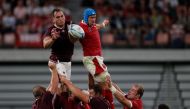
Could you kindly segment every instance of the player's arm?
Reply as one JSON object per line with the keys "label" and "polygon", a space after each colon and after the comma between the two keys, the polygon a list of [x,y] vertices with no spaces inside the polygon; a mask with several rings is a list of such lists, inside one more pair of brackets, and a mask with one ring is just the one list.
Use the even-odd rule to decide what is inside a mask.
{"label": "player's arm", "polygon": [[112,82],[112,85],[120,92],[124,95],[126,95],[120,88],[117,84]]}
{"label": "player's arm", "polygon": [[130,108],[132,108],[132,102],[126,98],[123,94],[123,93],[118,90],[112,85],[111,90],[113,94],[120,103],[124,106]]}
{"label": "player's arm", "polygon": [[54,94],[55,93],[57,93],[58,89],[58,80],[59,82],[58,78],[59,80],[58,75],[56,68],[51,68],[51,67],[55,67],[56,66],[55,63],[51,62],[49,63],[48,63],[50,67],[52,71],[51,72],[51,78],[50,83],[47,89],[47,91],[49,91]]}
{"label": "player's arm", "polygon": [[54,42],[55,41],[52,37],[48,36],[44,38],[43,41],[43,47],[46,48],[50,48]]}
{"label": "player's arm", "polygon": [[104,28],[109,24],[109,20],[107,19],[106,19],[102,22],[104,23],[98,24],[96,24],[96,28],[99,29]]}
{"label": "player's arm", "polygon": [[106,82],[108,83],[109,88],[118,101],[124,106],[130,108],[132,108],[132,102],[126,98],[125,99],[125,95],[120,91],[115,88],[114,85],[113,86],[110,78],[107,78]]}
{"label": "player's arm", "polygon": [[56,28],[55,28],[51,30],[50,34],[49,34],[46,36],[45,37],[43,40],[43,46],[44,48],[48,48],[51,47],[57,38],[61,36],[59,35],[60,33],[56,31]]}
{"label": "player's arm", "polygon": [[60,75],[60,78],[61,82],[65,84],[72,93],[73,94],[85,103],[88,103],[89,101],[89,95],[88,95],[84,93],[70,81],[65,78],[65,77]]}

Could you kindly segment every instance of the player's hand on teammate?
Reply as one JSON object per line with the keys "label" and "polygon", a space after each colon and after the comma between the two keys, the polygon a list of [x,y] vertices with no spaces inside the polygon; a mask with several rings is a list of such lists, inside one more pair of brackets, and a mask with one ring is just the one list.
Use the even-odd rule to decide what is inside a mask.
{"label": "player's hand on teammate", "polygon": [[63,81],[63,83],[67,80],[65,75],[60,75],[59,73],[59,78],[62,83]]}
{"label": "player's hand on teammate", "polygon": [[53,40],[55,40],[60,37],[60,32],[55,29],[57,28],[53,28],[51,31],[51,35]]}
{"label": "player's hand on teammate", "polygon": [[108,75],[106,76],[104,81],[98,82],[98,83],[103,89],[108,90],[109,90],[112,85],[111,77]]}
{"label": "player's hand on teammate", "polygon": [[111,88],[112,84],[111,77],[110,76],[106,76],[106,80],[105,81],[107,89]]}

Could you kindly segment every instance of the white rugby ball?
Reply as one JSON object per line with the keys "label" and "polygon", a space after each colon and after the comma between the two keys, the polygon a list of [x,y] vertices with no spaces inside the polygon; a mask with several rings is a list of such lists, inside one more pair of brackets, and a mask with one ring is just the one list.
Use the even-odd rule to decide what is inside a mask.
{"label": "white rugby ball", "polygon": [[68,31],[70,34],[71,35],[75,38],[80,38],[78,39],[84,38],[85,34],[84,30],[82,29],[83,28],[76,24],[71,24],[69,28],[69,31]]}

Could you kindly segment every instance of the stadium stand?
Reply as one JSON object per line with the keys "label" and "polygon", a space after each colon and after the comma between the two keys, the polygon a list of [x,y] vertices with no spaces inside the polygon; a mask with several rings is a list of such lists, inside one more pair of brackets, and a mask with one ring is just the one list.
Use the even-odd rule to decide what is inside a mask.
{"label": "stadium stand", "polygon": [[180,93],[183,103],[184,109],[190,109],[190,79],[189,81],[190,75],[190,65],[176,65],[174,71],[176,75],[176,79],[178,82],[178,87],[180,91],[181,95]]}
{"label": "stadium stand", "polygon": [[[50,78],[50,73],[46,65],[27,65],[21,66],[15,65],[11,66],[7,65],[3,65],[5,66],[0,66],[0,93],[0,108],[3,109],[22,109],[20,108],[30,109],[31,107],[32,102],[33,98],[31,90],[37,84],[46,86],[46,88]],[[144,85],[145,91],[143,98],[144,106],[145,109],[151,109],[153,108],[158,91],[162,73],[163,73],[163,69],[162,65],[120,65],[122,66],[115,65],[112,65],[108,66],[110,72],[112,76],[112,80],[118,84],[124,91],[125,93],[129,89],[132,83],[140,83]],[[72,71],[72,75],[71,80],[79,87],[83,89],[87,89],[87,72],[82,65],[74,65]],[[120,103],[118,103],[115,99],[116,109],[121,109],[122,107]]]}
{"label": "stadium stand", "polygon": [[51,23],[49,16],[53,8],[58,7],[63,8],[67,19],[72,19],[73,23],[79,23],[83,16],[82,12],[84,8],[89,7],[96,9],[97,13],[97,22],[100,23],[103,19],[108,18],[111,20],[110,25],[108,28],[101,30],[102,43],[105,48],[188,48],[190,44],[189,40],[190,28],[190,18],[189,16],[190,10],[189,6],[190,4],[189,0],[167,0],[169,1],[161,0],[156,1],[146,0],[104,0],[62,0],[30,0],[26,1],[22,0],[2,0],[0,3],[0,17],[1,21],[0,26],[0,48],[42,48],[42,34],[45,30]]}
{"label": "stadium stand", "polygon": [[[51,23],[48,17],[52,9],[56,7],[61,7],[65,12],[66,18],[73,20],[73,23],[78,23],[82,18],[82,12],[84,8],[89,7],[95,8],[97,12],[98,23],[102,22],[102,19],[108,18],[112,21],[108,28],[101,30],[101,39],[104,50],[105,60],[115,64],[108,64],[108,68],[112,76],[113,81],[117,83],[125,92],[127,92],[132,83],[140,83],[144,85],[145,91],[143,98],[144,105],[144,109],[157,109],[157,105],[160,103],[166,103],[173,109],[190,109],[190,64],[185,64],[190,62],[190,7],[190,0],[0,0],[0,109],[31,109],[31,105],[33,100],[32,91],[32,87],[38,84],[47,87],[50,77],[50,73],[48,69],[47,62],[49,50],[42,49],[42,34],[44,31]],[[72,70],[72,81],[78,86],[85,89],[87,88],[87,72],[81,64],[74,64]],[[77,50],[75,50],[73,60],[81,63],[82,55],[80,46],[76,45]],[[122,109],[121,104],[115,99],[116,109]]]}

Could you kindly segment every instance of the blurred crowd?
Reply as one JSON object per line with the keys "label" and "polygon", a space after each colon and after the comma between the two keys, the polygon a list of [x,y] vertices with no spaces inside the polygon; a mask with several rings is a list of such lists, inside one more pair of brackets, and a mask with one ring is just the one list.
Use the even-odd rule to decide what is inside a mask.
{"label": "blurred crowd", "polygon": [[93,7],[97,10],[98,16],[98,20],[101,22],[104,18],[109,18],[111,22],[109,29],[102,31],[102,41],[104,46],[111,47],[109,46],[119,47],[152,48],[184,48],[190,45],[190,0],[94,0],[93,4],[90,0],[83,0],[82,5],[84,7]]}
{"label": "blurred crowd", "polygon": [[[106,28],[101,30],[101,38],[102,43],[105,48],[190,48],[190,0],[81,0],[81,4],[79,4],[81,8],[91,7],[96,9],[97,15],[97,21],[100,23],[106,18],[110,20],[110,25]],[[16,48],[28,47],[26,48],[36,47],[41,48],[41,35],[47,27],[51,24],[50,19],[50,14],[51,10],[55,7],[59,7],[64,8],[65,13],[68,19],[72,19],[71,11],[65,8],[64,7],[68,0],[0,0],[0,7],[0,46],[1,48],[6,47],[12,47]]]}
{"label": "blurred crowd", "polygon": [[64,6],[66,1],[64,0],[1,0],[0,3],[0,33],[1,31],[0,38],[0,47],[3,48],[42,48],[42,35],[45,31],[51,24],[51,13],[54,8],[57,7],[63,8],[64,11],[67,18],[68,19],[70,19],[70,12],[68,9],[64,9],[63,5]]}

